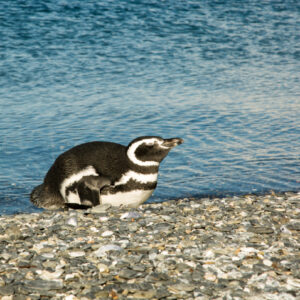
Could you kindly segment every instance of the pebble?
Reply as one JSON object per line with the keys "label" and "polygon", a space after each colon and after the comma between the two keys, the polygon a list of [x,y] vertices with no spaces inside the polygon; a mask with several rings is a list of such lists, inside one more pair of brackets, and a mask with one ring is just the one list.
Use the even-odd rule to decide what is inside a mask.
{"label": "pebble", "polygon": [[87,210],[90,212],[93,213],[104,213],[111,208],[111,205],[109,204],[102,204],[95,206]]}
{"label": "pebble", "polygon": [[141,217],[141,215],[136,211],[131,211],[123,213],[120,217],[120,219],[140,219]]}
{"label": "pebble", "polygon": [[75,258],[76,257],[80,257],[85,256],[85,252],[83,251],[71,251],[67,254],[69,254],[69,256]]}
{"label": "pebble", "polygon": [[136,209],[122,208],[115,208],[108,205],[101,205],[85,211],[44,211],[40,213],[0,216],[0,299],[62,299],[71,300],[84,299],[196,299],[200,300],[217,299],[273,299],[300,300],[300,294],[300,193],[288,193],[277,195],[273,193],[269,195],[248,195],[238,197],[172,200],[162,203],[145,204]]}
{"label": "pebble", "polygon": [[78,225],[77,218],[74,216],[72,217],[68,219],[67,218],[66,224],[69,225],[77,227],[76,226]]}
{"label": "pebble", "polygon": [[120,251],[123,249],[119,246],[114,244],[106,244],[108,245],[101,246],[98,250],[93,253],[98,257],[106,256],[109,253],[107,252],[114,251]]}
{"label": "pebble", "polygon": [[103,237],[108,237],[113,235],[114,234],[113,231],[108,230],[104,232],[100,235]]}

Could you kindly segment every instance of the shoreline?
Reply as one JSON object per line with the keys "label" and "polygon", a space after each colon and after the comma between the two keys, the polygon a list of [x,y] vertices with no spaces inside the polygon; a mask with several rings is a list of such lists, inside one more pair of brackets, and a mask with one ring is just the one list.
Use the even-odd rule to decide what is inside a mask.
{"label": "shoreline", "polygon": [[141,205],[138,209],[118,208],[103,206],[96,212],[74,211],[45,211],[27,214],[0,215],[0,299],[65,299],[69,300],[84,299],[223,299],[300,299],[300,193],[292,193],[236,196],[223,198],[185,199]]}

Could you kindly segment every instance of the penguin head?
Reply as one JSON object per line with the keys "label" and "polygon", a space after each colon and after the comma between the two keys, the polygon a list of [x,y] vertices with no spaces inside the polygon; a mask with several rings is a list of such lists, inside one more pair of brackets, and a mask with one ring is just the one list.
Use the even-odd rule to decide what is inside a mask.
{"label": "penguin head", "polygon": [[142,166],[158,166],[160,162],[164,159],[172,148],[183,143],[183,139],[177,138],[164,139],[160,137],[154,136],[143,136],[145,137],[140,137],[134,140],[128,145],[127,150],[127,155],[130,161],[137,165]]}

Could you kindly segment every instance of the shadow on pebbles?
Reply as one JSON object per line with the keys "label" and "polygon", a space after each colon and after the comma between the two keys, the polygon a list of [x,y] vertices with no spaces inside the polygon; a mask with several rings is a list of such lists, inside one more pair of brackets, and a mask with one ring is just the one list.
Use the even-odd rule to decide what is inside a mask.
{"label": "shadow on pebbles", "polygon": [[145,204],[135,210],[123,208],[114,208],[107,205],[98,207],[88,211],[45,211],[40,213],[0,216],[0,299],[65,299],[69,300],[82,299],[254,299],[286,300],[300,299],[300,193],[286,193],[281,195],[274,194],[262,196],[251,195],[218,199],[187,199],[170,201],[158,204]]}

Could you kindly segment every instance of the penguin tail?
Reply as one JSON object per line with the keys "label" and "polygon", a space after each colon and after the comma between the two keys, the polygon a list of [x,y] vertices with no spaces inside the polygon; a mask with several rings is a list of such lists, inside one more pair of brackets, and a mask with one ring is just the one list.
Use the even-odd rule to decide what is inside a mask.
{"label": "penguin tail", "polygon": [[61,196],[53,195],[47,192],[47,191],[44,184],[40,184],[33,189],[30,196],[30,201],[36,206],[40,208],[55,209],[61,208],[64,207],[64,202]]}
{"label": "penguin tail", "polygon": [[35,206],[40,207],[44,207],[40,204],[42,204],[42,199],[43,189],[44,185],[43,184],[36,186],[32,191],[30,196],[30,200]]}

